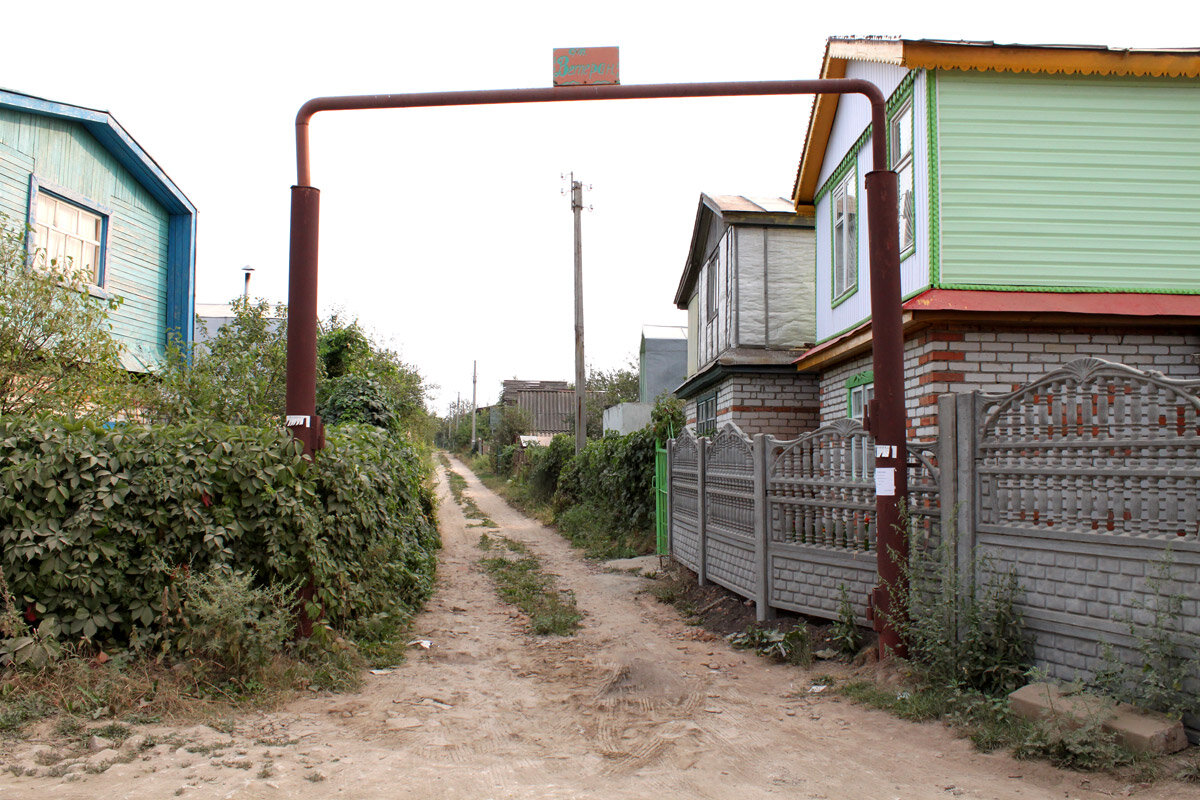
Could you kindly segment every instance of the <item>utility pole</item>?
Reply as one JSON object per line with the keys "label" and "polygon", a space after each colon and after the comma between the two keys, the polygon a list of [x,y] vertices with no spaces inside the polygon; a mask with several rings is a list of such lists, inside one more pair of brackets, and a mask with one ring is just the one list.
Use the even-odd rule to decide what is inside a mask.
{"label": "utility pole", "polygon": [[586,446],[586,378],[585,371],[582,273],[581,214],[583,209],[582,198],[583,184],[575,179],[572,171],[571,176],[571,204],[574,221],[575,353],[575,451],[578,455]]}
{"label": "utility pole", "polygon": [[453,441],[456,441],[459,421],[459,418],[461,414],[461,393],[456,393],[456,401],[454,409],[454,418]]}
{"label": "utility pole", "polygon": [[473,361],[472,392],[471,438],[471,452],[475,452],[476,436],[476,418],[477,414],[476,401],[477,371],[477,361]]}

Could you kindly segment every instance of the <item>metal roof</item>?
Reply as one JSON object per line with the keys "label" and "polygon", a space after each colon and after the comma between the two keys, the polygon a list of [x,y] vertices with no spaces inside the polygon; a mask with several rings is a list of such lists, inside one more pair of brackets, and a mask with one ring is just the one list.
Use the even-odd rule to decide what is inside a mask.
{"label": "metal roof", "polygon": [[687,336],[687,330],[686,326],[673,326],[651,325],[647,324],[642,326],[642,339],[681,339],[686,340]]}

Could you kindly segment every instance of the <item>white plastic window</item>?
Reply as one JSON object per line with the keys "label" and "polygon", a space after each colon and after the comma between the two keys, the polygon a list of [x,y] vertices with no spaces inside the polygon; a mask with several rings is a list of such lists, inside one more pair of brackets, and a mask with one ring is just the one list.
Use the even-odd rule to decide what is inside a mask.
{"label": "white plastic window", "polygon": [[898,109],[890,120],[889,141],[889,158],[892,168],[898,174],[899,190],[899,245],[902,254],[914,247],[916,218],[915,207],[913,148],[913,125],[912,102],[910,98]]}
{"label": "white plastic window", "polygon": [[837,299],[851,291],[857,284],[857,178],[856,171],[852,169],[832,192],[833,214],[833,297]]}

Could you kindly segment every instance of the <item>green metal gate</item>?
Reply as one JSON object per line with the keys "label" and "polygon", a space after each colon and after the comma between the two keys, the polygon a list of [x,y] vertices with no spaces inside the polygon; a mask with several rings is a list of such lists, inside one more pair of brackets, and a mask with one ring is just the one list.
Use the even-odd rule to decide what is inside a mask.
{"label": "green metal gate", "polygon": [[656,442],[655,475],[656,538],[657,546],[656,551],[659,556],[668,555],[668,497],[669,479],[667,465],[667,449],[663,443]]}

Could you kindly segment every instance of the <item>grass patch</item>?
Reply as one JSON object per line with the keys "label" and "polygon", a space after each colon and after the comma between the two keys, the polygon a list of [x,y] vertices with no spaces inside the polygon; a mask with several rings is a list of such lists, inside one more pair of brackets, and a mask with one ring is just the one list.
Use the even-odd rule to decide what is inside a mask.
{"label": "grass patch", "polygon": [[543,572],[539,559],[523,544],[505,537],[490,537],[485,534],[480,539],[480,547],[489,554],[480,563],[493,579],[500,598],[518,608],[529,617],[529,630],[538,635],[571,635],[579,626],[582,615],[577,609],[573,591],[557,589],[554,577]]}
{"label": "grass patch", "polygon": [[463,510],[464,516],[469,520],[474,520],[474,524],[469,524],[468,527],[480,527],[497,528],[497,524],[480,509],[473,498],[466,493],[467,482],[461,475],[453,470],[447,457],[443,453],[439,453],[439,458],[445,469],[451,493],[455,501]]}

